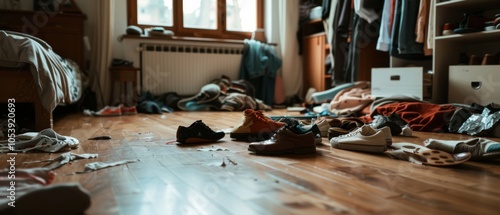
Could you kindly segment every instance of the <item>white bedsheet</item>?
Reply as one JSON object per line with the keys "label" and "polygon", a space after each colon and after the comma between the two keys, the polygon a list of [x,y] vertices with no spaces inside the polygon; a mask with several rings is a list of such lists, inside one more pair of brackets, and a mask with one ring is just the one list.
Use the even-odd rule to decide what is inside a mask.
{"label": "white bedsheet", "polygon": [[52,111],[60,104],[70,104],[79,100],[82,94],[82,75],[78,65],[73,61],[69,59],[64,59],[52,50],[52,48],[47,43],[40,39],[29,35],[17,32],[5,31],[0,30],[0,67],[18,67],[26,63],[30,65],[30,69],[34,79],[36,87],[42,102],[43,107],[48,111]]}

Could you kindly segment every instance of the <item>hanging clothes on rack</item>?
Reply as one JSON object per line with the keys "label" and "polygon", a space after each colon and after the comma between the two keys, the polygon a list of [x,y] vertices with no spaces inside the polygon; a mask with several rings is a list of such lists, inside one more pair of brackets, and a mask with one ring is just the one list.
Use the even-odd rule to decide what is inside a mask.
{"label": "hanging clothes on rack", "polygon": [[429,59],[423,53],[423,44],[416,43],[415,29],[419,6],[419,0],[396,0],[394,11],[394,21],[391,35],[390,56],[408,60],[422,60]]}
{"label": "hanging clothes on rack", "polygon": [[359,13],[355,13],[353,17],[352,30],[352,36],[348,54],[348,57],[345,69],[345,75],[344,77],[347,82],[353,82],[358,81],[359,71],[359,57],[364,48],[365,48],[372,42],[376,42],[379,36],[380,28],[380,17],[383,9],[384,1],[382,0],[354,0],[354,4],[359,1]]}

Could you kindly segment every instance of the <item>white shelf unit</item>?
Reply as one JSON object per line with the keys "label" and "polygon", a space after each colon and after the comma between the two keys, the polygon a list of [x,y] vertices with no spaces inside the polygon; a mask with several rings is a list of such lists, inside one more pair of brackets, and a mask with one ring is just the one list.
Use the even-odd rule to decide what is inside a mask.
{"label": "white shelf unit", "polygon": [[484,31],[474,33],[460,34],[456,34],[445,36],[442,35],[442,30],[445,23],[453,23],[457,25],[462,21],[465,13],[471,13],[482,12],[485,16],[493,19],[495,14],[500,13],[500,0],[452,0],[443,2],[436,0],[434,11],[435,19],[434,41],[433,62],[433,72],[434,70],[433,80],[432,101],[436,103],[448,103],[448,97],[449,66],[458,65],[460,53],[466,53],[468,56],[475,55],[481,58],[486,54],[495,54],[500,52],[500,30]]}

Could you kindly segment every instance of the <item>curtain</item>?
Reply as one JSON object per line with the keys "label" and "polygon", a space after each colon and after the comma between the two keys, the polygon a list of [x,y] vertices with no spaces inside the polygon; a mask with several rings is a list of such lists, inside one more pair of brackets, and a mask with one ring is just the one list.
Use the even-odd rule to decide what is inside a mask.
{"label": "curtain", "polygon": [[112,60],[112,47],[115,11],[115,0],[108,0],[104,1],[98,0],[93,0],[94,2],[93,6],[95,11],[96,19],[95,23],[96,27],[92,35],[91,61],[90,64],[90,81],[89,85],[92,91],[96,92],[98,108],[99,110],[106,105],[109,100],[110,86],[109,70],[108,68]]}
{"label": "curtain", "polygon": [[299,54],[298,45],[296,35],[298,30],[299,12],[300,0],[265,0],[265,32],[268,42],[278,44],[277,51],[278,55],[281,56],[282,60],[281,74],[282,80],[277,79],[278,81],[282,81],[286,97],[291,97],[300,93],[303,85],[302,64],[302,59]]}

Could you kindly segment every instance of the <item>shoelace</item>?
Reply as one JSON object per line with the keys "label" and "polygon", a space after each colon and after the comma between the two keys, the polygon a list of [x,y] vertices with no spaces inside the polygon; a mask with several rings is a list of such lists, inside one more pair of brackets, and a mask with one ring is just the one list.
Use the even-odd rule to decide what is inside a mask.
{"label": "shoelace", "polygon": [[282,130],[283,130],[288,126],[284,126],[280,128],[275,131],[272,131],[272,135],[270,139],[268,140],[265,141],[270,141],[275,142],[277,141]]}
{"label": "shoelace", "polygon": [[268,118],[267,120],[266,117],[260,112],[256,112],[258,111],[254,112],[254,116],[259,120],[266,122],[268,122]]}
{"label": "shoelace", "polygon": [[200,120],[199,123],[203,128],[207,129],[207,131],[214,132],[212,129],[203,122]]}
{"label": "shoelace", "polygon": [[356,129],[347,134],[341,135],[340,135],[336,138],[346,138],[354,136],[360,133],[361,133],[362,129],[361,127],[360,127]]}
{"label": "shoelace", "polygon": [[254,112],[256,117],[257,115],[257,118],[267,123],[268,122],[275,122],[275,121],[264,115],[262,111],[257,110],[255,111]]}

